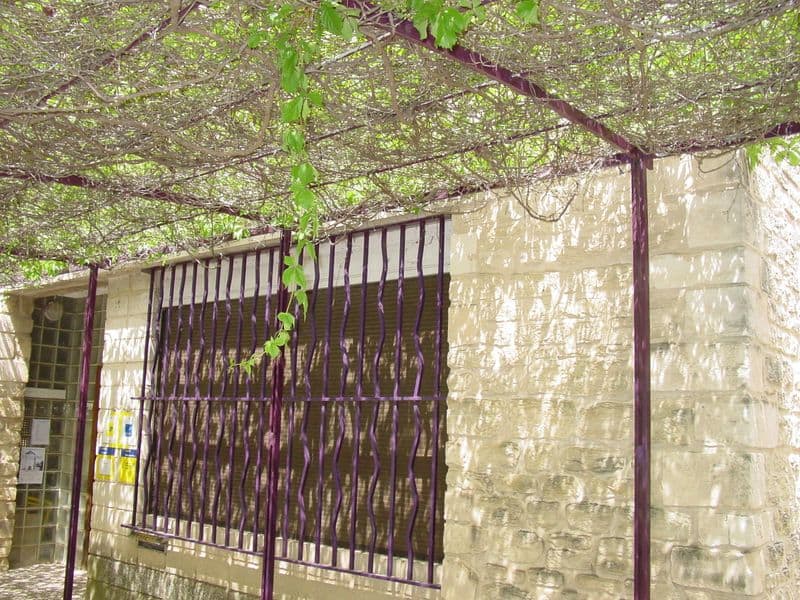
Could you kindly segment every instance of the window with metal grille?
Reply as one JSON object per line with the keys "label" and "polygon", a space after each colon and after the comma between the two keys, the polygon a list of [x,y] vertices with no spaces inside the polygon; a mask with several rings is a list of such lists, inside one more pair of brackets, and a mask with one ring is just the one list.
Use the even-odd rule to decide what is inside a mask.
{"label": "window with metal grille", "polygon": [[[281,559],[437,587],[436,566],[442,559],[446,374],[447,262],[448,219],[442,216],[337,236],[317,246],[318,260],[305,265],[309,286],[309,311],[299,322],[285,355],[276,527],[276,555]],[[274,327],[281,259],[279,247],[155,268],[151,274],[151,334],[149,338],[149,392],[142,398],[143,430],[139,479],[141,492],[133,527],[161,534],[260,554],[264,541],[269,472],[269,404],[276,381],[266,359],[251,375],[237,366],[269,336]]]}

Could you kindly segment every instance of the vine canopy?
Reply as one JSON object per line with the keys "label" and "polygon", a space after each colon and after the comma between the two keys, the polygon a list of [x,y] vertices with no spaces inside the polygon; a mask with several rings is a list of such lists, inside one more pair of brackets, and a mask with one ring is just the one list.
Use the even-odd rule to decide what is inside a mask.
{"label": "vine canopy", "polygon": [[309,221],[351,224],[392,208],[419,209],[442,198],[499,185],[519,185],[538,177],[591,168],[637,153],[653,156],[736,147],[778,133],[796,133],[800,114],[800,13],[794,0],[703,0],[658,2],[651,0],[385,0],[310,0],[221,2],[182,0],[55,0],[3,2],[0,6],[0,277],[4,284],[35,276],[54,259],[56,267],[136,258],[155,249],[188,247],[274,225],[309,226]]}

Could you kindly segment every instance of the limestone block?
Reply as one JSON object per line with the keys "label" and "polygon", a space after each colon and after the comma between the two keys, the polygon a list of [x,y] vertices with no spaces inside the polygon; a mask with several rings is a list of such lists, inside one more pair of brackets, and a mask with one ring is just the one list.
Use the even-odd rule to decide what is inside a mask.
{"label": "limestone block", "polygon": [[595,599],[600,600],[618,600],[622,595],[622,582],[618,580],[608,579],[594,575],[580,574],[576,578],[576,586],[579,591],[575,598]]}
{"label": "limestone block", "polygon": [[764,590],[765,563],[761,552],[744,553],[739,551],[707,549],[693,546],[675,546],[671,554],[671,576],[674,584],[723,592],[735,593],[750,596],[761,594]]}
{"label": "limestone block", "polygon": [[566,508],[567,521],[571,528],[590,533],[601,533],[609,531],[614,514],[614,507],[606,505],[588,502],[580,502],[582,503],[569,504]]}
{"label": "limestone block", "polygon": [[758,400],[747,394],[740,395],[715,397],[710,401],[698,403],[694,410],[696,415],[694,429],[697,440],[707,446],[739,446],[765,448],[775,448],[779,441],[779,415],[776,407],[766,402]]}
{"label": "limestone block", "polygon": [[650,282],[654,289],[703,287],[737,283],[743,283],[755,286],[760,282],[760,261],[755,252],[742,246],[738,247],[708,250],[694,254],[656,254],[651,256],[650,271]]}
{"label": "limestone block", "polygon": [[744,286],[728,286],[716,288],[687,289],[683,297],[682,325],[680,333],[682,337],[692,336],[705,337],[728,336],[740,336],[752,333],[759,322],[761,327],[765,326],[756,309],[761,307],[761,302],[755,289]]}
{"label": "limestone block", "polygon": [[760,547],[773,539],[775,535],[771,512],[761,512],[753,514],[719,513],[704,514],[698,519],[699,531],[699,542],[706,546],[731,545],[743,550],[748,550]]}
{"label": "limestone block", "polygon": [[542,477],[539,480],[540,499],[546,502],[558,502],[572,503],[583,501],[584,493],[584,483],[581,478],[571,475],[565,475],[555,474]]}
{"label": "limestone block", "polygon": [[584,473],[601,476],[617,474],[624,470],[631,459],[624,454],[630,454],[629,450],[610,448],[602,448],[570,447],[565,449],[562,457],[564,469],[569,472]]}
{"label": "limestone block", "polygon": [[523,567],[543,566],[545,546],[544,540],[534,531],[527,529],[518,529],[507,527],[494,527],[485,532],[485,537],[488,541],[485,558],[495,557],[499,560],[507,561]]}
{"label": "limestone block", "polygon": [[562,573],[544,568],[534,568],[528,570],[527,574],[529,582],[537,587],[558,589],[562,587],[564,583],[564,577]]}
{"label": "limestone block", "polygon": [[694,439],[695,417],[695,410],[694,405],[696,401],[692,396],[683,396],[678,398],[657,396],[652,400],[652,411],[651,434],[653,443],[662,443],[671,447],[688,446]]}
{"label": "limestone block", "polygon": [[562,521],[561,505],[559,502],[548,502],[537,500],[531,500],[526,505],[526,521],[529,525],[539,527],[543,529],[551,529]]}
{"label": "limestone block", "polygon": [[712,507],[723,506],[756,509],[764,505],[766,498],[766,471],[764,455],[744,452],[740,453],[720,451],[709,453],[687,452],[666,452],[661,456],[662,474],[660,485],[663,501],[666,506],[707,506]]}
{"label": "limestone block", "polygon": [[632,540],[626,538],[608,537],[604,537],[599,540],[595,565],[596,573],[601,577],[626,577],[631,575],[633,571],[633,559]]}
{"label": "limestone block", "polygon": [[672,540],[686,543],[690,541],[693,531],[693,523],[691,514],[685,512],[655,507],[651,508],[651,537],[655,540]]}
{"label": "limestone block", "polygon": [[578,433],[581,439],[588,440],[610,440],[617,441],[621,439],[627,439],[632,433],[632,408],[630,402],[624,403],[599,402],[581,412]]}
{"label": "limestone block", "polygon": [[686,235],[686,242],[689,247],[707,247],[711,245],[736,243],[745,237],[746,215],[744,204],[747,200],[747,195],[740,185],[732,184],[729,189],[702,191],[685,196],[687,208],[691,218],[687,220]]}
{"label": "limestone block", "polygon": [[478,591],[480,579],[477,571],[464,561],[456,557],[458,552],[454,552],[451,556],[445,553],[445,558],[443,562],[442,597],[451,600],[479,600]]}
{"label": "limestone block", "polygon": [[547,547],[545,559],[545,567],[550,570],[557,570],[568,569],[586,572],[591,570],[595,557],[593,536],[587,535],[580,535],[568,533],[553,533],[546,538]]}

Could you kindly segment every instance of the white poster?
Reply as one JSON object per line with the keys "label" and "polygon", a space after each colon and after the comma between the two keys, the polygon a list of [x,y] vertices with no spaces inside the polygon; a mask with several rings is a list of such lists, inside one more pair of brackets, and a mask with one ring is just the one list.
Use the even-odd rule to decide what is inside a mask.
{"label": "white poster", "polygon": [[49,446],[50,428],[50,419],[33,419],[32,421],[30,441],[31,445],[40,446]]}
{"label": "white poster", "polygon": [[42,484],[45,465],[45,448],[31,447],[24,447],[21,449],[20,462],[20,466],[18,484]]}

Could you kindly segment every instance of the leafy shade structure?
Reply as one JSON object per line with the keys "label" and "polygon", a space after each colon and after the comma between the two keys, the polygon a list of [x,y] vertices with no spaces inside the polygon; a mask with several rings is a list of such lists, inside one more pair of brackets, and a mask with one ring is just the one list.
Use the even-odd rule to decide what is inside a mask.
{"label": "leafy shade structure", "polygon": [[574,2],[515,0],[451,3],[440,0],[250,2],[189,1],[91,2],[56,0],[49,2],[5,2],[0,7],[0,277],[8,284],[66,267],[124,261],[158,251],[195,248],[265,227],[289,225],[313,237],[319,225],[354,224],[391,209],[420,209],[443,198],[497,186],[523,185],[534,179],[604,166],[632,152],[653,156],[728,148],[795,131],[800,117],[800,14],[794,1],[745,0]]}

